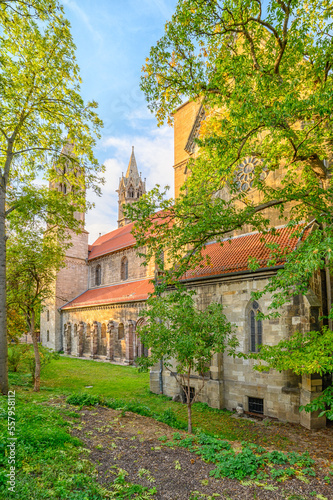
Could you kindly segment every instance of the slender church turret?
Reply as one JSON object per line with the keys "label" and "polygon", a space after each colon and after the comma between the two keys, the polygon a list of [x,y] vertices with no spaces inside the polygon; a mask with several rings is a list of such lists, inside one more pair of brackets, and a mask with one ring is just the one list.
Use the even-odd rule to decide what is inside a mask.
{"label": "slender church turret", "polygon": [[126,204],[131,204],[137,201],[146,192],[145,181],[143,181],[141,177],[141,173],[139,174],[135,157],[134,152],[134,146],[132,146],[132,151],[126,174],[121,177],[118,190],[118,202],[119,206],[118,211],[118,227],[121,227],[131,222],[124,214],[123,207]]}

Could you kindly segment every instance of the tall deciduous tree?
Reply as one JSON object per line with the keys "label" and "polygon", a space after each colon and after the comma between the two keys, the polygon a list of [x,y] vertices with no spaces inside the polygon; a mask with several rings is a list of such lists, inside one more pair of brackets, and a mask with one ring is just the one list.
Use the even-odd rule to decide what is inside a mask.
{"label": "tall deciduous tree", "polygon": [[[8,385],[7,377],[6,312],[6,217],[22,203],[26,194],[21,185],[30,186],[37,176],[44,175],[49,181],[58,178],[75,188],[70,193],[76,193],[76,202],[84,210],[83,188],[94,184],[97,174],[100,169],[92,149],[101,124],[94,110],[97,106],[95,102],[85,104],[80,94],[80,78],[75,56],[75,46],[71,37],[69,23],[63,16],[61,9],[56,1],[6,1],[0,2],[0,28],[1,32],[0,47],[0,248],[0,392],[6,393]],[[69,143],[73,145],[70,151],[64,147]],[[70,162],[71,168],[64,168],[66,162]],[[53,168],[55,161],[60,168]]]}
{"label": "tall deciduous tree", "polygon": [[[9,309],[18,311],[24,318],[26,326],[32,337],[35,359],[34,391],[39,391],[40,385],[40,370],[41,366],[36,329],[36,324],[43,302],[49,298],[54,292],[54,283],[57,273],[64,264],[65,251],[71,244],[65,240],[65,234],[59,226],[54,228],[48,227],[44,223],[40,207],[34,208],[34,203],[30,203],[31,212],[22,225],[22,215],[19,211],[10,215],[10,223],[9,236],[7,244],[7,302]],[[59,197],[59,202],[55,204],[50,199],[53,194],[45,190],[39,190],[39,195],[44,197],[44,202],[48,205],[44,212],[48,214],[52,207],[60,212],[67,211],[67,201]],[[24,205],[25,209],[29,204],[26,198]],[[30,202],[35,202],[35,198],[31,198]]]}
{"label": "tall deciduous tree", "polygon": [[[147,324],[139,328],[139,335],[145,346],[150,349],[149,357],[140,358],[139,363],[144,366],[152,366],[162,358],[166,369],[173,374],[181,390],[185,392],[188,411],[188,431],[192,433],[192,420],[191,413],[192,405],[197,399],[205,384],[205,374],[209,368],[213,354],[224,352],[227,348],[231,354],[237,345],[237,341],[233,334],[233,325],[226,320],[221,304],[212,303],[203,311],[198,310],[193,299],[194,293],[181,290],[175,290],[163,296],[152,296],[147,300],[148,309],[145,314]],[[201,382],[195,394],[191,396],[191,378],[195,374]]]}
{"label": "tall deciduous tree", "polygon": [[[265,3],[260,0],[179,0],[175,13],[166,26],[164,35],[151,50],[143,69],[142,88],[146,95],[150,109],[155,113],[160,123],[173,120],[173,112],[186,98],[203,103],[206,113],[197,143],[200,148],[199,157],[188,162],[186,183],[178,199],[165,200],[165,194],[157,187],[128,210],[128,215],[137,222],[135,232],[138,246],[148,245],[147,260],[165,251],[170,265],[165,279],[172,280],[182,277],[186,270],[199,264],[203,259],[201,251],[209,240],[221,240],[232,231],[241,229],[246,226],[264,233],[271,225],[270,217],[275,209],[284,224],[289,218],[289,224],[316,219],[317,226],[292,255],[285,266],[263,291],[274,295],[272,306],[278,308],[294,295],[307,290],[311,276],[320,269],[325,269],[327,288],[327,337],[331,336],[333,314],[331,292],[333,225],[332,197],[333,97],[333,81],[332,4],[327,0],[271,0]],[[242,190],[237,182],[237,172],[240,162],[248,156],[257,159],[251,186],[260,194],[257,198]],[[278,349],[263,351],[272,366],[283,366],[272,358],[279,353]],[[316,352],[312,349],[313,368]],[[331,353],[328,346],[326,353],[329,359]]]}
{"label": "tall deciduous tree", "polygon": [[[140,200],[136,208],[128,211],[136,223],[137,246],[149,243],[148,258],[167,248],[169,260],[175,264],[172,268],[175,275],[179,277],[189,268],[201,260],[201,250],[208,240],[221,240],[228,232],[242,228],[246,224],[263,232],[270,224],[267,208],[283,211],[286,206],[291,206],[290,216],[295,222],[315,216],[323,232],[331,233],[332,214],[331,199],[333,193],[331,171],[333,129],[332,125],[333,79],[332,9],[328,1],[270,1],[264,6],[260,0],[215,0],[179,0],[175,14],[166,25],[165,34],[151,50],[143,69],[142,88],[145,93],[150,107],[161,123],[172,120],[172,112],[187,98],[203,102],[207,115],[201,127],[201,137],[197,141],[200,148],[199,157],[187,165],[188,177],[178,200],[166,200],[158,187]],[[241,160],[249,156],[258,159],[251,186],[260,192],[259,203],[238,188],[236,177],[237,168]],[[270,182],[276,171],[283,167],[279,184]]]}

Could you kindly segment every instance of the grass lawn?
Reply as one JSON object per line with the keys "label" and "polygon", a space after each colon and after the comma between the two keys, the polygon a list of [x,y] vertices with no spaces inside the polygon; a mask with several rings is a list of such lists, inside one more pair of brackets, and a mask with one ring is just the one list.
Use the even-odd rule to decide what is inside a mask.
{"label": "grass lawn", "polygon": [[[49,499],[70,500],[135,499],[147,500],[155,498],[154,487],[128,482],[121,468],[113,469],[116,478],[109,489],[97,482],[97,468],[89,459],[90,450],[86,449],[80,439],[81,433],[78,411],[64,402],[67,397],[80,402],[86,393],[93,403],[105,400],[112,408],[126,410],[137,409],[141,415],[151,415],[162,422],[185,426],[187,421],[187,409],[185,405],[174,402],[165,396],[151,393],[149,389],[149,373],[141,373],[134,367],[117,366],[112,364],[65,357],[61,357],[42,369],[41,391],[35,394],[32,389],[31,375],[23,370],[10,374],[10,388],[16,392],[15,421],[15,435],[16,439],[15,456],[16,489],[13,493],[8,489],[9,443],[8,422],[11,409],[6,396],[0,396],[0,499],[39,500]],[[281,427],[276,426],[276,431],[269,433],[269,429],[245,420],[231,418],[230,412],[212,409],[197,402],[193,407],[194,430],[231,441],[254,443],[284,451],[290,440],[280,432]],[[214,458],[216,451],[213,445],[205,453]],[[78,437],[72,436],[69,429],[79,429]],[[245,452],[256,460],[250,448]],[[226,450],[226,457],[232,452]],[[232,460],[238,460],[237,455]],[[324,496],[314,498],[329,498]],[[236,466],[243,468],[243,464]]]}
{"label": "grass lawn", "polygon": [[[48,393],[61,394],[86,393],[107,398],[116,398],[127,402],[134,401],[147,406],[154,412],[160,413],[170,408],[182,422],[187,423],[187,406],[180,403],[174,402],[169,398],[151,393],[149,389],[149,373],[140,373],[136,367],[130,366],[122,366],[106,363],[62,357],[43,368],[40,395],[35,395],[35,399],[44,398]],[[218,434],[227,439],[257,441],[260,437],[251,422],[235,420],[230,418],[230,412],[211,409],[207,405],[193,404],[193,422],[194,428],[198,428],[213,434]],[[11,383],[20,385],[27,384],[27,390],[30,383],[29,374],[11,374]],[[276,445],[283,446],[284,440],[277,435],[274,439]]]}

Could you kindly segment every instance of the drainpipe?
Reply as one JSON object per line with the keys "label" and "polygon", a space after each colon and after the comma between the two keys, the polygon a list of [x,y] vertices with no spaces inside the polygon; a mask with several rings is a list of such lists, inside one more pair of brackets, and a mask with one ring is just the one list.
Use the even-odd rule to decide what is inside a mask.
{"label": "drainpipe", "polygon": [[163,394],[163,358],[161,358],[160,361],[159,379],[159,386],[160,394]]}

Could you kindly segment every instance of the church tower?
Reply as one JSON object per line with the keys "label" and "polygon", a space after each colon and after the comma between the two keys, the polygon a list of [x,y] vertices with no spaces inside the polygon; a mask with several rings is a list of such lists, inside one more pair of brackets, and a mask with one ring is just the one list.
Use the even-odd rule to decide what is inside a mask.
{"label": "church tower", "polygon": [[[74,215],[77,220],[81,222],[81,232],[77,234],[73,231],[68,229],[67,232],[71,246],[67,249],[65,259],[65,267],[59,270],[55,279],[53,296],[48,298],[41,313],[40,328],[40,334],[42,345],[57,351],[63,349],[63,327],[59,310],[63,305],[87,289],[88,273],[87,259],[88,255],[88,232],[84,229],[85,219],[85,215],[84,211],[77,211]],[[72,156],[73,148],[73,144],[67,144],[62,151],[62,157],[59,162],[55,167],[57,171],[57,181],[50,182],[49,189],[56,190],[62,192],[65,197],[72,191],[71,180],[74,176],[78,178],[84,175],[83,171],[67,158],[63,158]]]}
{"label": "church tower", "polygon": [[134,146],[132,146],[132,152],[125,177],[123,174],[120,179],[118,191],[118,227],[121,227],[131,222],[130,219],[126,218],[124,214],[123,207],[126,204],[131,204],[138,201],[141,196],[146,193],[145,179],[144,182],[141,177],[141,172],[139,176],[139,174],[135,157],[134,152]]}

